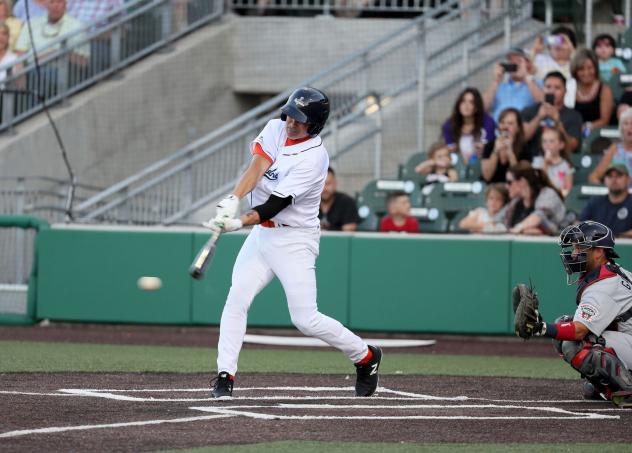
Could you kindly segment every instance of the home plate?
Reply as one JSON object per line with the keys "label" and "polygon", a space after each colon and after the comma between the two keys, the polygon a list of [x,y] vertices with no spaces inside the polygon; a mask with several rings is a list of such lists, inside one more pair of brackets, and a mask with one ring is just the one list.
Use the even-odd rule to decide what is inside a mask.
{"label": "home plate", "polygon": [[[262,345],[316,347],[331,347],[326,343],[318,338],[304,337],[275,336],[246,334],[243,342]],[[376,346],[388,348],[405,347],[421,347],[436,345],[436,340],[397,339],[365,339],[366,343]]]}

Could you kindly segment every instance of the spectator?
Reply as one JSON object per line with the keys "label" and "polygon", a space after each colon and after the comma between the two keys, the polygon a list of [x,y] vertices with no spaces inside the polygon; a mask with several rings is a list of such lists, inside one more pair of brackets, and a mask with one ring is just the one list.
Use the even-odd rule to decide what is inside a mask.
{"label": "spectator", "polygon": [[479,91],[475,88],[469,87],[462,91],[454,105],[451,117],[442,125],[443,138],[451,151],[460,153],[464,161],[468,166],[477,163],[482,154],[483,148],[486,143],[493,140],[495,136],[495,122],[484,110],[482,98]]}
{"label": "spectator", "polygon": [[533,168],[527,162],[521,162],[508,170],[507,183],[518,186],[514,193],[518,195],[510,201],[505,218],[505,224],[513,234],[539,235],[543,234],[550,235],[556,234],[566,215],[566,210],[561,193],[552,185],[547,176],[542,170]]}
{"label": "spectator", "polygon": [[23,22],[27,21],[26,7],[25,2],[28,1],[29,17],[32,20],[40,17],[44,17],[48,15],[48,0],[17,0],[14,6],[13,11],[13,15],[17,18]]}
{"label": "spectator", "polygon": [[530,62],[526,53],[520,48],[511,48],[506,56],[507,63],[497,63],[494,68],[494,78],[491,84],[484,94],[483,98],[486,111],[490,112],[494,120],[498,123],[501,112],[510,107],[520,110],[543,101],[542,82],[535,79],[529,72]]}
{"label": "spectator", "polygon": [[388,194],[386,205],[388,215],[383,218],[380,223],[380,232],[394,232],[415,233],[419,233],[419,225],[417,220],[410,215],[411,204],[408,194],[402,191],[395,191]]}
{"label": "spectator", "polygon": [[630,174],[627,166],[619,163],[611,165],[607,170],[605,174],[605,184],[608,189],[608,194],[603,196],[594,197],[589,201],[580,214],[580,220],[593,220],[604,224],[610,228],[615,236],[632,237],[632,197],[629,195],[628,188],[630,184]]}
{"label": "spectator", "polygon": [[525,142],[524,129],[521,117],[519,111],[513,108],[508,108],[501,113],[499,119],[499,124],[496,139],[485,146],[481,163],[481,173],[482,179],[488,183],[501,182],[506,182],[506,173],[509,167],[514,165],[521,160],[531,161],[532,156],[525,152]]}
{"label": "spectator", "polygon": [[565,199],[573,185],[573,178],[574,168],[566,150],[566,137],[559,129],[553,128],[545,128],[542,133],[543,168],[552,184],[560,191]]}
{"label": "spectator", "polygon": [[[17,59],[17,55],[10,51],[10,31],[8,26],[5,22],[0,22],[0,67],[4,67],[12,65]],[[4,82],[7,77],[7,71],[3,69],[0,73],[0,82]]]}
{"label": "spectator", "polygon": [[124,0],[70,0],[68,4],[67,14],[78,20],[83,24],[89,24],[124,5]]}
{"label": "spectator", "polygon": [[612,77],[620,73],[625,73],[627,70],[625,66],[621,60],[614,56],[616,45],[614,38],[608,34],[600,34],[593,41],[592,49],[598,58],[599,66],[600,79],[604,82],[608,83]]}
{"label": "spectator", "polygon": [[[577,44],[575,33],[569,28],[564,26],[560,26],[553,29],[550,36],[545,39],[541,36],[537,37],[532,50],[532,60],[535,66],[535,78],[542,81],[551,72],[557,71],[564,75],[566,86],[566,96],[563,103],[570,108],[574,107],[576,84],[575,80],[571,76],[571,62],[574,55]],[[544,52],[545,44],[549,52]]]}
{"label": "spectator", "polygon": [[627,109],[621,116],[619,123],[619,129],[622,141],[613,143],[606,151],[600,162],[589,176],[588,181],[592,184],[601,184],[607,169],[614,164],[621,164],[626,165],[629,172],[632,167],[632,109]]}
{"label": "spectator", "polygon": [[[66,13],[66,0],[48,0],[48,12],[47,16],[37,18],[32,20],[33,41],[32,43],[28,31],[28,27],[23,27],[17,42],[15,50],[18,55],[21,55],[31,51],[35,48],[38,53],[38,57],[42,58],[52,53],[60,48],[61,44],[43,49],[59,37],[81,29],[83,25],[77,20]],[[70,58],[72,63],[84,66],[87,62],[86,58],[89,56],[89,49],[86,45],[78,47],[72,47],[79,43],[85,42],[88,39],[84,33],[79,33],[71,38],[68,43],[69,47],[74,48]]]}
{"label": "spectator", "polygon": [[509,201],[509,193],[507,187],[501,183],[495,183],[488,186],[485,193],[485,207],[479,207],[472,210],[459,222],[459,228],[463,230],[467,230],[472,233],[505,233],[507,229],[503,222],[505,215],[505,208]]}
{"label": "spectator", "polygon": [[601,82],[599,78],[598,62],[595,54],[591,51],[587,49],[581,49],[576,54],[572,61],[571,70],[573,76],[577,82],[577,87],[575,105],[574,109],[579,112],[582,117],[583,123],[583,136],[587,137],[592,129],[600,128],[609,124],[614,108],[613,94],[609,86]]}
{"label": "spectator", "polygon": [[458,175],[455,168],[453,167],[449,148],[442,140],[433,144],[428,151],[428,159],[415,167],[415,173],[426,176],[425,183],[458,181]]}
{"label": "spectator", "polygon": [[578,150],[581,138],[582,118],[578,112],[565,106],[563,101],[566,91],[566,79],[560,72],[551,72],[546,77],[544,81],[545,102],[525,109],[520,113],[524,123],[525,135],[527,142],[527,152],[532,156],[538,156],[541,139],[541,132],[542,126],[557,127],[563,132],[566,138],[567,150],[572,153]]}
{"label": "spectator", "polygon": [[341,192],[337,192],[337,182],[334,170],[330,166],[321,197],[320,207],[318,216],[321,222],[321,229],[333,231],[355,231],[360,220],[357,211],[357,207],[355,201],[349,196]]}
{"label": "spectator", "polygon": [[22,26],[22,22],[18,19],[12,15],[12,7],[11,0],[0,0],[0,22],[4,22],[8,27],[10,31],[9,50],[13,51],[20,32]]}

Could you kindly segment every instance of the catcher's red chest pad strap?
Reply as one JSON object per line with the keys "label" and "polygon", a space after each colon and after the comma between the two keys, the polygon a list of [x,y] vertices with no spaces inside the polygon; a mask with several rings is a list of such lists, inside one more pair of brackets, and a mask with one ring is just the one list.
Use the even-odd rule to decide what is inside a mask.
{"label": "catcher's red chest pad strap", "polygon": [[577,305],[579,305],[581,297],[585,289],[591,285],[599,281],[619,275],[609,267],[607,263],[594,270],[588,273],[579,281],[577,290],[576,301]]}

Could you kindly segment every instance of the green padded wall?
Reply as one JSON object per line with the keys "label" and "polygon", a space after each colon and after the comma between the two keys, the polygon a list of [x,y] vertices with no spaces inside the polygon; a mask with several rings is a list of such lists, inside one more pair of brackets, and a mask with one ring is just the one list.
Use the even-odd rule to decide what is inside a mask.
{"label": "green padded wall", "polygon": [[[41,231],[39,238],[39,282],[37,306],[37,317],[57,320],[186,324],[191,322],[191,282],[187,270],[191,260],[193,233],[140,230],[142,231],[71,229],[52,229]],[[158,291],[149,292],[138,290],[136,281],[142,276],[156,276],[162,279],[163,287]]]}
{"label": "green padded wall", "polygon": [[350,324],[357,329],[434,332],[491,333],[506,333],[510,307],[509,302],[509,260],[510,242],[505,240],[484,240],[442,239],[431,237],[399,237],[391,235],[359,236],[352,238],[351,265],[351,275]]}
{"label": "green padded wall", "polygon": [[[213,262],[203,280],[193,282],[192,318],[194,323],[211,324],[218,324],[227,294],[230,288],[233,265],[246,236],[241,233],[223,235],[220,241]],[[350,243],[350,235],[333,236],[321,240],[320,253],[316,265],[318,292],[318,303],[320,311],[333,317],[345,324],[348,322],[348,304],[349,280],[348,276]],[[286,299],[279,281],[275,278],[255,299],[249,313],[249,326],[260,326],[288,327],[292,325],[287,307]],[[198,233],[194,239],[194,254],[204,244],[208,235]]]}

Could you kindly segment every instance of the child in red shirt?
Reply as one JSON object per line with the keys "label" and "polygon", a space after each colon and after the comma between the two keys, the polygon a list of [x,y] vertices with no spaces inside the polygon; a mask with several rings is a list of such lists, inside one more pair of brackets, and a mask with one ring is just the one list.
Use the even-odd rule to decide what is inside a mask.
{"label": "child in red shirt", "polygon": [[410,216],[410,211],[411,205],[409,197],[404,191],[396,191],[389,194],[387,201],[387,209],[388,215],[381,220],[380,227],[380,232],[395,232],[418,233],[419,229],[418,221],[414,217]]}

